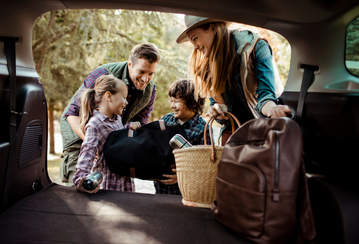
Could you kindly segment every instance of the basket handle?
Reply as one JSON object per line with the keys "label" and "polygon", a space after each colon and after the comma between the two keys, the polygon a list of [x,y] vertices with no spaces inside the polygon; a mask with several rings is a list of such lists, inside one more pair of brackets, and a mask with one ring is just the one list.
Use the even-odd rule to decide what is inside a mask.
{"label": "basket handle", "polygon": [[[237,124],[239,128],[241,126],[239,121],[238,120],[232,113],[228,112],[224,112],[225,115],[229,117],[232,128],[232,132],[233,134],[235,129],[234,120]],[[213,140],[212,130],[210,129],[209,131],[211,144],[212,150],[210,158],[213,163],[215,162],[216,158],[215,150]],[[209,124],[211,129],[212,127],[213,122],[217,116],[215,117],[210,118],[210,119],[206,124],[204,130],[204,145],[207,145],[207,134],[206,132]]]}

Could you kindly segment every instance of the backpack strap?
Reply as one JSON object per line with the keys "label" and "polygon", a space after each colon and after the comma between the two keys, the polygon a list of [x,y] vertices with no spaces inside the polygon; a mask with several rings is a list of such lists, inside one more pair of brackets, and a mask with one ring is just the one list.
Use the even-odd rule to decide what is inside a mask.
{"label": "backpack strap", "polygon": [[304,160],[302,159],[300,171],[300,175],[298,191],[298,200],[299,220],[300,232],[296,243],[308,243],[312,244],[316,243],[316,229],[314,220],[314,216],[312,211],[310,199],[308,186],[306,177],[306,173],[304,164]]}

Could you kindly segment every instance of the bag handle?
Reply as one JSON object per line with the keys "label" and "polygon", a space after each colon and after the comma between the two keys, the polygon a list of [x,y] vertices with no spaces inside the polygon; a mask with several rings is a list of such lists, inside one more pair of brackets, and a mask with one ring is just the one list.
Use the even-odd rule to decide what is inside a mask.
{"label": "bag handle", "polygon": [[[158,120],[161,131],[162,131],[166,130],[166,126],[164,120]],[[128,137],[133,137],[133,130],[130,128],[129,127],[128,133]]]}
{"label": "bag handle", "polygon": [[[241,125],[237,118],[231,113],[229,112],[224,112],[225,115],[228,116],[232,127],[232,133],[234,133],[235,129],[234,120],[237,124],[239,128]],[[210,129],[209,131],[211,143],[211,146],[212,150],[210,158],[213,163],[216,161],[216,157],[214,145],[213,140],[212,130]],[[204,145],[207,145],[207,131],[208,125],[209,125],[211,129],[212,127],[213,122],[217,116],[216,117],[212,117],[206,124],[204,130]]]}
{"label": "bag handle", "polygon": [[166,129],[166,128],[164,120],[159,120],[159,124],[161,131],[167,130]]}

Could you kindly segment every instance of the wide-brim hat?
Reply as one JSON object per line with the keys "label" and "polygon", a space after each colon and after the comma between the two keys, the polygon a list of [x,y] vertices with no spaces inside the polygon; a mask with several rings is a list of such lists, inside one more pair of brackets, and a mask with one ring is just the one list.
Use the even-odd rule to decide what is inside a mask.
{"label": "wide-brim hat", "polygon": [[184,19],[185,21],[186,28],[178,37],[176,41],[179,44],[190,40],[188,39],[187,35],[187,32],[195,28],[204,24],[216,22],[223,22],[227,23],[226,21],[215,19],[202,17],[187,15],[186,14]]}

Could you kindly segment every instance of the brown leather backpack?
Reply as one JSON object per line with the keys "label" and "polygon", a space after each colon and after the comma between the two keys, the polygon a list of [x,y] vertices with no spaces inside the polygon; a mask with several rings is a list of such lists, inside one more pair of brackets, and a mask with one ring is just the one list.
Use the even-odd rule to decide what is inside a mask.
{"label": "brown leather backpack", "polygon": [[[309,196],[302,157],[302,137],[301,132],[296,122],[288,118],[278,119],[256,119],[249,121],[240,127],[229,139],[225,146],[218,168],[218,174],[216,182],[217,202],[217,209],[215,209],[215,217],[219,222],[235,231],[244,237],[255,243],[276,243],[313,241],[316,235],[313,216],[309,200]],[[299,230],[300,234],[298,239]]]}

